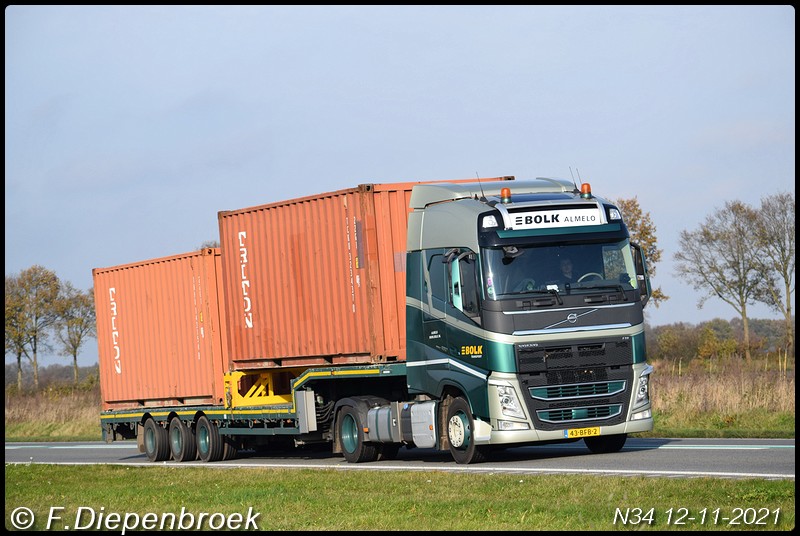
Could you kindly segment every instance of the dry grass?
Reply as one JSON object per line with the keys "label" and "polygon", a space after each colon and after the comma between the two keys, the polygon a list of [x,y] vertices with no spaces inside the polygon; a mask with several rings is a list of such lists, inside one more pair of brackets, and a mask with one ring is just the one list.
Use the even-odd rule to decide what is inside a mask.
{"label": "dry grass", "polygon": [[712,372],[698,367],[691,368],[679,375],[674,372],[664,363],[656,363],[653,379],[653,404],[661,411],[672,413],[681,411],[693,414],[715,412],[726,413],[762,409],[779,412],[795,412],[795,381],[793,369],[786,376],[777,370],[764,371],[732,361]]}
{"label": "dry grass", "polygon": [[97,440],[101,439],[100,424],[100,390],[96,386],[90,389],[50,388],[43,391],[19,393],[14,390],[5,389],[5,437],[20,440]]}
{"label": "dry grass", "polygon": [[793,362],[788,370],[772,368],[764,361],[757,361],[748,365],[736,357],[711,363],[696,362],[686,366],[679,366],[670,362],[656,362],[651,392],[658,434],[667,435],[706,435],[714,437],[794,437],[795,393],[795,376]]}

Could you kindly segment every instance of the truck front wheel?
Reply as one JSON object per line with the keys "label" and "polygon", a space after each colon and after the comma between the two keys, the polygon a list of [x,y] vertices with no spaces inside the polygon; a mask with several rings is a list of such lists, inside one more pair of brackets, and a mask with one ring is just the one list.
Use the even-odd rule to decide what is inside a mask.
{"label": "truck front wheel", "polygon": [[486,446],[476,446],[474,438],[475,423],[468,403],[462,396],[452,400],[448,406],[446,419],[447,427],[447,436],[450,452],[456,463],[461,464],[479,463],[486,460],[488,451]]}
{"label": "truck front wheel", "polygon": [[375,461],[379,454],[377,446],[366,442],[363,429],[363,425],[356,409],[350,406],[344,406],[340,411],[337,421],[337,434],[341,444],[343,454],[346,460],[351,463],[358,463],[371,461]]}

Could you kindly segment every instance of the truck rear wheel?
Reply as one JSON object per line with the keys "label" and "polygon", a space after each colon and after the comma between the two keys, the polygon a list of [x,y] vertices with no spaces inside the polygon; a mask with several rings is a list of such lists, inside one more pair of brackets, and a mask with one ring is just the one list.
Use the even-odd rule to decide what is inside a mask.
{"label": "truck rear wheel", "polygon": [[167,431],[152,418],[148,418],[144,426],[144,442],[145,452],[149,460],[152,462],[164,461],[169,459],[170,453]]}
{"label": "truck rear wheel", "polygon": [[216,425],[210,422],[206,416],[201,416],[198,420],[196,428],[196,436],[197,452],[200,459],[204,462],[214,462],[222,459],[224,447],[222,438]]}
{"label": "truck rear wheel", "polygon": [[340,410],[337,422],[337,435],[341,443],[342,451],[346,460],[351,463],[358,463],[372,461],[376,460],[379,452],[377,446],[366,442],[363,429],[363,425],[356,409],[350,406],[345,406]]}
{"label": "truck rear wheel", "polygon": [[447,438],[450,452],[456,463],[461,464],[479,463],[486,460],[488,450],[486,446],[476,446],[474,439],[475,422],[468,402],[462,396],[451,400],[448,406],[446,419],[447,427]]}
{"label": "truck rear wheel", "polygon": [[224,436],[223,439],[223,453],[222,460],[230,460],[236,458],[238,452],[238,448],[237,444],[232,436]]}
{"label": "truck rear wheel", "polygon": [[172,458],[177,462],[194,461],[197,456],[196,439],[194,434],[189,425],[185,424],[180,418],[174,417],[170,422],[168,433],[169,433],[169,442]]}
{"label": "truck rear wheel", "polygon": [[597,454],[619,452],[623,447],[627,438],[627,434],[619,434],[615,435],[588,437],[584,438],[584,442],[591,452]]}

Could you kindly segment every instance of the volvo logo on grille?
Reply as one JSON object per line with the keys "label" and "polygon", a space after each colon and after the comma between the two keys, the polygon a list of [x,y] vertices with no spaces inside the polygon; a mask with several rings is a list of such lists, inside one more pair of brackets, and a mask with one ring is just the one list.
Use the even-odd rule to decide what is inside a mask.
{"label": "volvo logo on grille", "polygon": [[577,320],[578,317],[576,313],[572,313],[567,316],[568,323],[569,322],[574,324]]}

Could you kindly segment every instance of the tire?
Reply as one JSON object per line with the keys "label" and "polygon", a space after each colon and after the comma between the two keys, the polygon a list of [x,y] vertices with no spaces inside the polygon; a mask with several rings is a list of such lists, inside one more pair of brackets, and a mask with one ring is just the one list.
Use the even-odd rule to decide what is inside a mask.
{"label": "tire", "polygon": [[222,461],[235,459],[238,453],[238,449],[237,442],[235,441],[233,436],[226,435],[222,438],[223,440],[223,450]]}
{"label": "tire", "polygon": [[145,423],[144,428],[144,442],[145,452],[148,458],[152,462],[156,462],[168,460],[170,456],[169,444],[167,431],[153,419],[149,418]]}
{"label": "tire", "polygon": [[623,447],[627,438],[627,434],[616,434],[618,435],[598,436],[584,438],[584,442],[591,452],[597,454],[619,452]]}
{"label": "tire", "polygon": [[366,442],[363,430],[363,425],[356,409],[351,406],[344,406],[340,411],[337,420],[337,436],[341,444],[343,454],[346,460],[351,463],[356,463],[376,461],[379,453],[377,445]]}
{"label": "tire", "polygon": [[213,462],[221,460],[223,456],[224,447],[222,438],[216,425],[210,422],[206,416],[201,416],[197,422],[195,433],[196,437],[197,454],[203,462]]}
{"label": "tire", "polygon": [[194,461],[197,456],[196,439],[194,434],[189,425],[185,424],[180,418],[174,417],[170,422],[168,431],[169,439],[169,445],[173,460],[177,462]]}
{"label": "tire", "polygon": [[479,446],[475,444],[474,439],[475,424],[469,404],[462,396],[451,400],[447,408],[446,423],[447,441],[451,455],[458,464],[480,463],[487,460],[488,455],[488,446]]}

